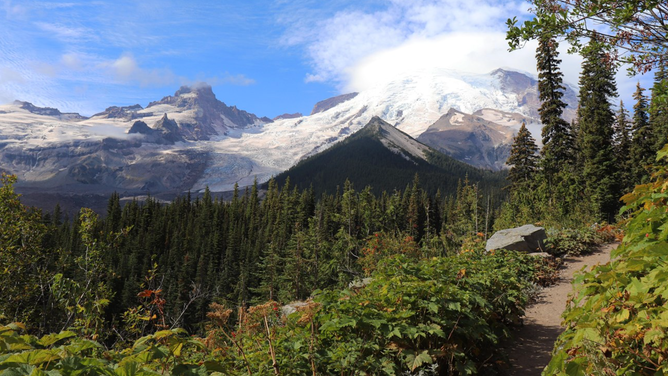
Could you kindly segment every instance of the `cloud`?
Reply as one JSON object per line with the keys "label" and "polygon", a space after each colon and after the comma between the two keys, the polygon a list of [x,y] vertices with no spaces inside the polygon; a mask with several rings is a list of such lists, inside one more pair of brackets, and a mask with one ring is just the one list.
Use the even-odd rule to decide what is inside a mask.
{"label": "cloud", "polygon": [[[490,31],[488,32],[453,32],[434,38],[414,38],[397,47],[377,52],[362,60],[350,68],[344,89],[348,91],[360,91],[391,80],[403,74],[418,71],[440,69],[450,69],[463,72],[486,73],[498,68],[509,68],[531,74],[536,76],[535,42],[530,43],[523,49],[508,53],[504,32]],[[567,82],[573,85],[577,83],[581,59],[578,55],[566,55],[566,46],[560,46],[563,72]]]}
{"label": "cloud", "polygon": [[15,83],[21,84],[26,82],[25,77],[19,72],[13,68],[0,66],[0,84]]}
{"label": "cloud", "polygon": [[72,70],[79,71],[83,69],[82,64],[82,59],[80,55],[76,53],[65,53],[61,58],[61,64],[66,68]]}
{"label": "cloud", "polygon": [[2,7],[5,12],[6,19],[20,19],[25,17],[28,13],[28,9],[24,6],[16,3],[11,0],[4,0],[2,3]]}
{"label": "cloud", "polygon": [[85,27],[81,27],[69,26],[61,24],[42,22],[36,22],[33,24],[43,31],[47,33],[46,35],[62,41],[66,43],[70,43],[80,41],[94,41],[98,39],[93,30]]}
{"label": "cloud", "polygon": [[234,75],[232,74],[226,73],[226,75],[218,79],[214,79],[215,85],[219,85],[226,84],[238,86],[248,86],[256,83],[255,79],[249,78],[242,74],[238,74]]}
{"label": "cloud", "polygon": [[111,62],[103,63],[102,66],[108,68],[119,81],[126,83],[130,83],[134,82],[139,84],[144,87],[149,86],[167,86],[175,83],[177,79],[173,72],[167,68],[157,69],[145,69],[140,67],[132,54],[124,54],[119,58]]}
{"label": "cloud", "polygon": [[[291,46],[305,45],[312,72],[306,76],[306,82],[333,82],[348,86],[350,77],[356,75],[355,71],[360,63],[377,53],[381,53],[404,46],[408,49],[417,52],[428,52],[427,49],[416,48],[416,44],[425,44],[432,40],[439,40],[450,35],[466,36],[494,32],[502,34],[505,20],[510,17],[524,14],[530,5],[521,1],[500,2],[489,0],[474,1],[466,0],[391,0],[383,2],[383,8],[372,10],[347,10],[339,12],[328,18],[307,23],[297,23],[294,27],[290,27],[283,39],[284,44]],[[501,45],[504,54],[506,43],[502,40]],[[384,65],[393,65],[394,61],[386,61]]]}
{"label": "cloud", "polygon": [[[319,18],[317,14],[307,10],[291,12],[300,16],[309,15],[314,19],[296,20],[288,17],[285,22],[288,28],[282,40],[284,45],[304,47],[311,70],[305,77],[305,82],[322,82],[334,84],[341,92],[361,91],[394,80],[399,76],[419,70],[450,69],[473,73],[487,73],[497,68],[508,68],[536,75],[535,53],[537,42],[529,42],[520,50],[509,52],[505,36],[506,30],[505,21],[509,18],[516,17],[521,20],[532,16],[528,11],[530,4],[524,1],[468,0],[380,0],[381,7],[350,8]],[[568,44],[562,41],[559,49],[562,62],[560,66],[565,82],[577,88],[582,60],[580,56],[567,54]],[[644,87],[651,86],[651,75],[629,78],[621,67],[617,80],[619,92],[627,107],[633,103],[631,96],[638,79]]]}

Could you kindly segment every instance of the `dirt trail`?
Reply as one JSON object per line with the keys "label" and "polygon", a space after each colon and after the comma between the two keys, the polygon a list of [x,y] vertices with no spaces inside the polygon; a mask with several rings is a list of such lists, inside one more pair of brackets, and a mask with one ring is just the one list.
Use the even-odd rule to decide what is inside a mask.
{"label": "dirt trail", "polygon": [[561,315],[565,309],[568,296],[572,289],[571,283],[574,273],[582,269],[585,265],[590,267],[599,264],[604,264],[610,260],[610,252],[619,245],[615,243],[606,245],[594,253],[581,257],[566,259],[563,267],[560,271],[560,277],[558,283],[548,288],[542,290],[538,298],[538,302],[527,308],[523,326],[515,333],[516,341],[509,346],[508,351],[513,367],[509,375],[524,376],[540,375],[545,366],[549,363],[554,343],[558,336],[563,331]]}

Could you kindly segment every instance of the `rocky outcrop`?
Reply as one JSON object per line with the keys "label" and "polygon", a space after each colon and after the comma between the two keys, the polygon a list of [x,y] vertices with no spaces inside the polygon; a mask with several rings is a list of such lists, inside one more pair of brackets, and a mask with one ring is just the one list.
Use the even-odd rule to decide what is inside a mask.
{"label": "rocky outcrop", "polygon": [[298,118],[303,116],[301,113],[297,112],[298,113],[294,113],[290,114],[288,113],[277,116],[271,120],[275,121],[285,119],[291,119]]}
{"label": "rocky outcrop", "polygon": [[138,134],[149,135],[154,133],[155,131],[148,126],[145,122],[141,121],[136,121],[132,126],[128,132],[128,134]]}
{"label": "rocky outcrop", "polygon": [[112,118],[117,119],[121,119],[132,120],[137,118],[146,117],[151,114],[140,114],[137,112],[143,109],[142,105],[136,104],[137,105],[119,107],[115,106],[108,107],[105,111],[93,115],[93,117]]}
{"label": "rocky outcrop", "polygon": [[168,118],[167,114],[163,114],[165,115],[154,125],[153,130],[161,133],[162,138],[170,143],[181,142],[185,140],[180,133],[179,127],[176,121]]}
{"label": "rocky outcrop", "polygon": [[40,107],[36,106],[29,102],[19,101],[15,101],[14,105],[18,106],[22,109],[26,110],[34,114],[46,116],[56,117],[62,120],[82,120],[87,118],[77,113],[63,113],[58,110],[59,109],[47,107]]}
{"label": "rocky outcrop", "polygon": [[507,167],[505,163],[510,153],[514,132],[512,128],[489,121],[480,116],[466,114],[455,109],[451,109],[417,138],[417,140],[437,150],[454,158],[478,167],[499,170]]}
{"label": "rocky outcrop", "polygon": [[501,230],[497,232],[487,241],[486,250],[502,249],[518,251],[531,253],[532,252],[542,251],[544,248],[544,242],[546,238],[545,228],[532,225],[525,225],[520,227]]}
{"label": "rocky outcrop", "polygon": [[356,92],[352,92],[354,93],[345,94],[333,97],[316,103],[312,110],[311,115],[326,111],[340,104],[356,97],[359,94]]}

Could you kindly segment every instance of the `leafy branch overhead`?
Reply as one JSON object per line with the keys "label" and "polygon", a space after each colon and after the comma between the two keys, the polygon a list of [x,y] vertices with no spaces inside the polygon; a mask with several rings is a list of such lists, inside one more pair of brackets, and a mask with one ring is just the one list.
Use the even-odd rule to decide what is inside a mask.
{"label": "leafy branch overhead", "polygon": [[613,47],[606,57],[612,61],[631,64],[628,72],[645,73],[662,64],[668,52],[668,4],[662,0],[532,0],[534,18],[519,24],[516,17],[507,21],[508,30],[507,37],[511,51],[520,48],[528,41],[545,37],[563,36],[572,46],[571,52],[578,52],[587,48],[581,44],[582,38],[591,38],[594,33],[598,33],[602,38],[601,43]]}

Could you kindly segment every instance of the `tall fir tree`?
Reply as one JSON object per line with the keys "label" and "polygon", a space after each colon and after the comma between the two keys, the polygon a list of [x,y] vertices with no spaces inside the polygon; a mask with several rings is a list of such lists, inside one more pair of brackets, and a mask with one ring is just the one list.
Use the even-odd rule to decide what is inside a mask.
{"label": "tall fir tree", "polygon": [[661,99],[668,84],[668,74],[665,60],[662,62],[659,69],[655,74],[654,84],[652,88],[652,95],[648,111],[649,113],[649,122],[652,129],[654,138],[654,152],[656,152],[662,148],[668,141],[668,102],[665,98]]}
{"label": "tall fir tree", "polygon": [[579,135],[578,144],[583,160],[583,177],[585,181],[585,194],[589,198],[593,212],[600,220],[613,221],[618,207],[618,199],[619,193],[616,172],[616,162],[613,147],[613,126],[616,118],[611,108],[610,99],[617,96],[615,77],[615,70],[612,62],[607,57],[605,45],[601,43],[598,36],[594,34],[582,54],[584,59],[580,79],[580,89],[579,98],[580,106],[578,115],[579,123]]}
{"label": "tall fir tree", "polygon": [[631,190],[634,186],[632,176],[632,165],[629,157],[631,146],[631,137],[630,130],[631,130],[628,113],[624,105],[623,101],[620,101],[619,108],[615,118],[614,135],[614,147],[615,155],[621,157],[619,161],[619,181],[621,189],[625,193]]}
{"label": "tall fir tree", "polygon": [[643,93],[644,89],[637,82],[636,90],[633,95],[635,101],[633,118],[632,133],[632,138],[630,151],[630,155],[632,179],[632,184],[639,184],[648,178],[647,165],[651,164],[654,153],[654,144],[655,138],[651,127],[649,121],[647,110],[648,103],[647,99]]}
{"label": "tall fir tree", "polygon": [[567,168],[573,161],[573,137],[569,123],[562,118],[563,111],[567,105],[562,99],[564,94],[563,75],[558,67],[561,61],[558,57],[558,42],[553,38],[545,36],[539,39],[539,45],[536,52],[539,98],[542,102],[538,111],[543,125],[542,132],[542,139],[543,147],[541,151],[542,156],[541,165],[547,181],[550,186],[554,177],[558,172]]}
{"label": "tall fir tree", "polygon": [[515,138],[511,148],[510,155],[506,163],[510,168],[508,178],[511,182],[511,191],[516,191],[520,189],[529,189],[536,178],[536,174],[538,170],[538,148],[534,139],[523,122],[521,127]]}

